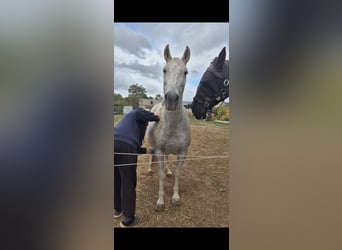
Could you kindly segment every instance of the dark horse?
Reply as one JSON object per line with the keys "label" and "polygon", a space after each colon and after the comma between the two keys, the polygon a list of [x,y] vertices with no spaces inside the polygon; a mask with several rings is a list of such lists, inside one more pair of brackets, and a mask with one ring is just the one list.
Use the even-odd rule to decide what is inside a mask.
{"label": "dark horse", "polygon": [[216,56],[203,75],[201,79],[194,98],[192,103],[190,106],[194,115],[196,119],[202,119],[206,117],[207,112],[211,110],[213,106],[224,100],[229,97],[229,62],[226,58],[226,48],[224,47],[219,54],[217,58]]}

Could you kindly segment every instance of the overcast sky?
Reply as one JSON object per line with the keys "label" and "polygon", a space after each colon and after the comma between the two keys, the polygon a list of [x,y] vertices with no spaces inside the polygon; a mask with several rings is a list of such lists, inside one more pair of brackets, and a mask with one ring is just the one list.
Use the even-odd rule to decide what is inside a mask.
{"label": "overcast sky", "polygon": [[138,83],[144,87],[147,91],[147,95],[153,97],[157,94],[163,94],[163,86],[162,73],[165,62],[163,52],[166,45],[169,44],[172,57],[182,57],[182,56],[187,45],[191,51],[191,56],[187,66],[188,70],[187,81],[183,98],[184,101],[191,101],[194,96],[201,77],[209,65],[213,58],[217,56],[224,46],[227,50],[227,59],[229,59],[229,23],[114,23],[114,93],[119,93],[123,96],[127,97],[129,85]]}

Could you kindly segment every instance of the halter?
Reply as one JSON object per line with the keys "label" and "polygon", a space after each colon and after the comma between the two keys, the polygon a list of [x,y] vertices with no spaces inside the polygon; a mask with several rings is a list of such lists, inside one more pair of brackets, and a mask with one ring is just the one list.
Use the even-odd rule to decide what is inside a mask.
{"label": "halter", "polygon": [[[225,100],[229,95],[229,79],[222,75],[229,75],[221,72],[216,73],[212,69],[208,68],[208,69],[203,76],[197,91],[196,95],[193,99],[193,101],[202,104],[208,111],[214,106],[221,101]],[[222,72],[225,73],[227,72]]]}

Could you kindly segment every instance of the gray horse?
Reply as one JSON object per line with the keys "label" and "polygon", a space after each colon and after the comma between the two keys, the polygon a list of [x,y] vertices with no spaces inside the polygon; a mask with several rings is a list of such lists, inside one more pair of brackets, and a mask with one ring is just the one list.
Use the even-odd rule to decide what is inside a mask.
{"label": "gray horse", "polygon": [[[164,195],[165,197],[164,184],[166,175],[165,170],[165,160],[169,154],[177,155],[177,161],[175,173],[175,180],[172,199],[172,204],[176,205],[180,205],[179,186],[179,179],[182,166],[187,154],[191,141],[191,132],[190,121],[186,110],[183,105],[183,94],[186,81],[187,69],[186,65],[190,58],[190,50],[187,46],[181,59],[176,57],[172,58],[168,44],[164,50],[164,56],[166,63],[164,70],[164,98],[163,102],[158,104],[151,109],[151,112],[160,112],[161,116],[159,122],[150,122],[147,128],[146,134],[146,138],[151,147],[155,150],[155,156],[158,162],[159,186],[159,197],[156,206],[156,211],[161,211],[165,209]],[[172,172],[168,169],[168,176]],[[151,172],[151,167],[148,168]]]}

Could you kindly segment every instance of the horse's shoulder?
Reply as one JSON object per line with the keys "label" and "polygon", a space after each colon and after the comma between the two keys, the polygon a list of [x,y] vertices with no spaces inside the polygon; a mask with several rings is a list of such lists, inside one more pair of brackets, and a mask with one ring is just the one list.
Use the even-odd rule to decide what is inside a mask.
{"label": "horse's shoulder", "polygon": [[155,104],[151,109],[150,111],[153,112],[157,112],[161,110],[162,106],[162,102]]}

